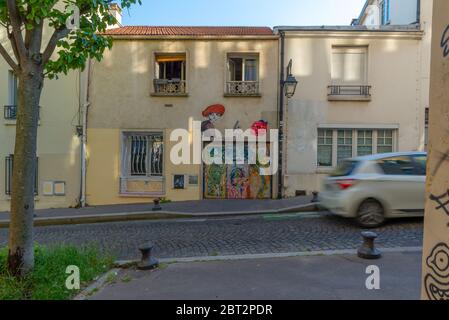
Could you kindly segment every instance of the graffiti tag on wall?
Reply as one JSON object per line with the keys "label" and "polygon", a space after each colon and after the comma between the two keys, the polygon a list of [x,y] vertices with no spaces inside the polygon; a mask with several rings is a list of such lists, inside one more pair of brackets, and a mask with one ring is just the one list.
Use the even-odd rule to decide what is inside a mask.
{"label": "graffiti tag on wall", "polygon": [[427,265],[431,271],[427,274],[424,280],[425,288],[427,295],[430,300],[449,300],[449,248],[447,244],[443,243],[440,243],[436,246],[435,246],[426,261]]}
{"label": "graffiti tag on wall", "polygon": [[449,191],[448,189],[445,193],[439,196],[437,196],[433,194],[430,195],[430,200],[431,200],[437,204],[437,207],[435,207],[436,210],[445,212],[447,216],[448,215],[449,217]]}
{"label": "graffiti tag on wall", "polygon": [[443,57],[445,57],[446,58],[449,54],[449,24],[444,31],[442,35],[441,41],[440,45],[443,50]]}

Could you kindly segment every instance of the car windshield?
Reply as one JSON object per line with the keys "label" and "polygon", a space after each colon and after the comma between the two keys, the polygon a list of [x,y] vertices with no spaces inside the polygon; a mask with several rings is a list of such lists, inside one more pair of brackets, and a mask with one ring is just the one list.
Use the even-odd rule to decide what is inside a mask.
{"label": "car windshield", "polygon": [[358,161],[350,160],[346,160],[341,162],[340,163],[336,169],[331,175],[333,177],[339,177],[348,176],[352,174],[356,167],[358,163]]}

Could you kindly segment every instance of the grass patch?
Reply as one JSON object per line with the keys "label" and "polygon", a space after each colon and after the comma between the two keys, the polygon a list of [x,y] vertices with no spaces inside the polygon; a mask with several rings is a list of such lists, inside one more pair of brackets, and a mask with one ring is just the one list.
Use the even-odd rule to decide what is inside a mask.
{"label": "grass patch", "polygon": [[65,285],[67,277],[66,270],[67,266],[77,266],[80,271],[80,278],[81,290],[85,287],[99,276],[110,269],[113,263],[113,257],[109,255],[101,254],[99,250],[93,247],[87,247],[81,248],[69,246],[64,246],[48,248],[41,246],[35,246],[35,267],[33,272],[24,279],[18,280],[10,276],[7,270],[7,248],[0,249],[0,300],[18,300],[22,299],[41,300],[65,300],[70,299],[79,293],[79,290],[68,290]]}

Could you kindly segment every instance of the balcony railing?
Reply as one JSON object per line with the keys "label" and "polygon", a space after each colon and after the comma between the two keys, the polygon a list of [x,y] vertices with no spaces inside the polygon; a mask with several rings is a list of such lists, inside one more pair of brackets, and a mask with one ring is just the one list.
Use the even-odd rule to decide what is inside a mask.
{"label": "balcony railing", "polygon": [[[8,106],[4,106],[4,119],[7,120],[17,120],[17,106],[15,105],[6,105]],[[38,116],[40,120],[40,108],[42,107],[39,107],[39,114]]]}
{"label": "balcony railing", "polygon": [[328,87],[328,100],[358,100],[367,101],[371,100],[371,86],[367,85],[332,85]]}
{"label": "balcony railing", "polygon": [[7,106],[4,106],[4,119],[9,120],[16,120],[17,116],[17,106],[15,105],[11,106],[11,105]]}
{"label": "balcony railing", "polygon": [[259,86],[259,82],[257,81],[228,81],[226,84],[226,95],[233,96],[259,96],[260,94]]}
{"label": "balcony railing", "polygon": [[154,94],[157,95],[186,95],[186,81],[182,80],[175,80],[159,79],[155,79],[154,82]]}
{"label": "balcony railing", "polygon": [[[6,157],[5,158],[5,194],[9,196],[11,195],[12,191],[12,183],[13,171],[14,155],[10,155]],[[37,157],[36,159],[35,173],[34,182],[34,193],[36,197],[38,194],[38,174],[39,160]]]}

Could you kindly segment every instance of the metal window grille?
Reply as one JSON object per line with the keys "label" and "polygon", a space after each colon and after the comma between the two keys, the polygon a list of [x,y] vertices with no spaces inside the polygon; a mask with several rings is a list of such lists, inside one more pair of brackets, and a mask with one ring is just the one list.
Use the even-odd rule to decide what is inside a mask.
{"label": "metal window grille", "polygon": [[368,97],[371,96],[371,86],[367,85],[330,85],[332,86],[328,86],[329,91],[328,95],[333,96],[364,96]]}
{"label": "metal window grille", "polygon": [[[12,186],[13,168],[14,156],[10,155],[5,158],[5,194],[7,195],[11,195],[12,191]],[[34,194],[38,196],[38,158],[36,158],[35,176],[34,183]]]}
{"label": "metal window grille", "polygon": [[163,138],[162,134],[126,134],[126,140],[127,146],[125,146],[128,154],[124,157],[128,163],[128,171],[130,176],[163,176]]}
{"label": "metal window grille", "polygon": [[[4,119],[9,120],[17,120],[17,117],[18,109],[17,105],[6,105],[8,106],[4,106]],[[38,116],[40,120],[40,109],[41,107],[39,105],[39,112]]]}

